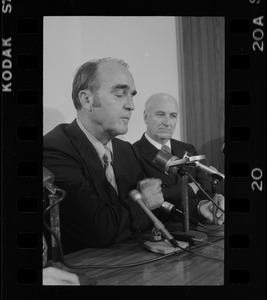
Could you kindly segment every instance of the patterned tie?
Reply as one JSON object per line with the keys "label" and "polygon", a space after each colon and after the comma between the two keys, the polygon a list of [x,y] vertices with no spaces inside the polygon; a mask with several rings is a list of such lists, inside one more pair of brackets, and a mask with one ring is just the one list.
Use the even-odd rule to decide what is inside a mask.
{"label": "patterned tie", "polygon": [[113,168],[112,163],[111,150],[110,152],[109,148],[105,147],[105,153],[103,158],[105,163],[106,168],[105,169],[106,177],[107,179],[114,188],[118,194],[117,186],[116,182]]}
{"label": "patterned tie", "polygon": [[162,150],[166,152],[171,153],[171,150],[169,146],[165,145],[164,144],[161,148],[161,150]]}

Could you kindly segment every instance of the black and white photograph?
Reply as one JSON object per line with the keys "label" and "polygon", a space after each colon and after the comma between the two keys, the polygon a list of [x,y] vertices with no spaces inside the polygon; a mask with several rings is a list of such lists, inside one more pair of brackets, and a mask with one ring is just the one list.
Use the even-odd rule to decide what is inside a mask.
{"label": "black and white photograph", "polygon": [[45,256],[43,274],[43,285],[176,285],[224,285],[224,108],[225,46],[223,17],[100,17],[61,17],[44,17],[43,55],[43,133],[44,199],[47,203],[45,213],[44,242]]}

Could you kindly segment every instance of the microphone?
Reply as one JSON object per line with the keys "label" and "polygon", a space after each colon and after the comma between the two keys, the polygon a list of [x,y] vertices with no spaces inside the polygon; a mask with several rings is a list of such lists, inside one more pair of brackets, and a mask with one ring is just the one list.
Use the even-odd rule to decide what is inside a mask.
{"label": "microphone", "polygon": [[140,207],[141,207],[151,220],[153,223],[155,228],[175,247],[179,247],[179,245],[178,243],[173,237],[166,229],[163,224],[149,209],[144,203],[142,200],[141,194],[136,190],[132,190],[129,194],[129,195],[133,201],[138,203]]}
{"label": "microphone", "polygon": [[43,188],[45,188],[51,192],[53,194],[55,194],[57,190],[57,189],[54,185],[53,183],[55,179],[55,178],[54,174],[49,171],[49,170],[44,167],[43,168]]}
{"label": "microphone", "polygon": [[184,158],[188,158],[193,163],[188,164],[189,166],[198,168],[205,172],[206,173],[214,179],[221,180],[223,179],[224,181],[225,177],[224,174],[223,174],[219,172],[214,168],[213,167],[209,167],[201,163],[200,163],[198,159],[194,159],[194,155],[193,157],[189,152],[186,151],[184,155]]}
{"label": "microphone", "polygon": [[[180,210],[178,209],[172,204],[166,201],[164,201],[160,208],[160,209],[166,213],[174,216],[178,216],[183,218],[184,217],[184,213]],[[189,216],[189,220],[192,224],[197,225],[201,224],[200,223],[196,218]]]}
{"label": "microphone", "polygon": [[[207,234],[206,234],[202,232],[191,230],[187,230],[189,231],[176,231],[172,232],[173,236],[178,240],[189,242],[191,244],[195,244],[201,241],[205,241],[207,238]],[[164,201],[160,208],[167,213],[178,216],[184,218],[185,214],[181,211],[177,209],[174,205],[168,202]],[[203,226],[196,218],[189,216],[188,217],[188,221],[195,225],[203,227]]]}
{"label": "microphone", "polygon": [[209,175],[218,180],[224,180],[225,178],[224,174],[221,173],[214,169],[203,164],[198,161],[205,158],[205,156],[203,155],[192,156],[189,152],[185,152],[185,153],[182,159],[177,158],[179,157],[174,156],[170,153],[165,151],[159,150],[159,151],[153,161],[155,163],[161,168],[165,171],[166,174],[171,173],[176,174],[178,173],[180,169],[179,165],[187,165],[191,167],[195,167],[200,169],[202,170]]}
{"label": "microphone", "polygon": [[59,196],[61,193],[61,198],[62,200],[65,196],[66,192],[63,190],[59,188],[53,183],[55,179],[55,175],[47,169],[44,166],[43,169],[43,192],[45,188],[46,189],[54,196],[57,195]]}
{"label": "microphone", "polygon": [[195,161],[196,167],[197,168],[198,168],[205,172],[209,175],[215,179],[220,180],[224,180],[225,177],[224,174],[221,173],[205,165],[204,165],[198,161],[196,163]]}
{"label": "microphone", "polygon": [[216,170],[212,169],[212,168],[207,166],[203,164],[198,161],[194,162],[195,166],[194,164],[195,167],[200,169],[205,172],[209,175],[215,179],[219,180],[223,180],[225,179],[225,175],[221,173]]}
{"label": "microphone", "polygon": [[168,175],[169,171],[170,172],[174,174],[177,174],[180,168],[175,165],[185,164],[188,160],[187,158],[179,159],[178,157],[174,156],[169,152],[163,150],[159,150],[156,156],[153,161],[156,164]]}

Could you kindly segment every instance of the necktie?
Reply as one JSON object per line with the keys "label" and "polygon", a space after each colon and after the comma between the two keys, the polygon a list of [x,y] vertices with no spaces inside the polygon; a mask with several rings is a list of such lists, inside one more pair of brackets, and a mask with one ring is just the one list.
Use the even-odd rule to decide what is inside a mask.
{"label": "necktie", "polygon": [[105,147],[105,152],[104,156],[105,168],[106,177],[107,179],[114,188],[118,194],[117,188],[117,186],[116,182],[113,168],[112,163],[111,150],[110,152],[109,148]]}
{"label": "necktie", "polygon": [[161,150],[162,150],[166,152],[171,153],[171,150],[169,146],[165,145],[164,144],[161,148]]}

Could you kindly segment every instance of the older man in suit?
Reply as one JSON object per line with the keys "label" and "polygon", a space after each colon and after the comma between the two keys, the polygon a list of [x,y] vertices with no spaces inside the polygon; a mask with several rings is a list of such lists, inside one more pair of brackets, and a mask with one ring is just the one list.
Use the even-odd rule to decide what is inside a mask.
{"label": "older man in suit", "polygon": [[[170,152],[175,156],[182,158],[186,151],[193,155],[197,155],[197,151],[193,145],[176,140],[171,138],[176,126],[178,115],[178,105],[176,99],[170,95],[165,93],[159,93],[149,97],[145,104],[144,117],[144,121],[147,127],[146,131],[139,141],[135,142],[133,145],[137,153],[146,176],[158,178],[162,179],[162,190],[165,200],[173,204],[181,209],[182,203],[181,199],[182,195],[182,180],[180,174],[167,174],[153,161],[161,147]],[[190,214],[208,223],[213,223],[222,224],[224,221],[224,215],[218,208],[217,213],[218,219],[215,221],[212,213],[213,205],[211,201],[207,200],[207,197],[189,177],[188,189],[189,205]],[[185,166],[186,171],[193,176],[193,177],[210,196],[212,195],[211,186],[211,181],[203,171],[191,167]],[[224,197],[220,194],[215,194],[216,201],[224,210]]]}
{"label": "older man in suit", "polygon": [[126,238],[137,232],[141,232],[148,229],[152,224],[148,217],[138,204],[130,199],[129,192],[138,186],[144,203],[152,210],[160,207],[164,201],[161,190],[161,181],[157,179],[144,179],[142,170],[131,144],[114,137],[124,134],[128,131],[128,122],[135,107],[133,101],[136,90],[133,77],[124,61],[112,58],[106,58],[87,62],[79,68],[74,78],[72,96],[77,113],[77,118],[70,124],[60,124],[44,136],[44,166],[55,175],[55,184],[66,192],[66,197],[60,204],[61,235],[64,254],[88,247],[104,247]]}

